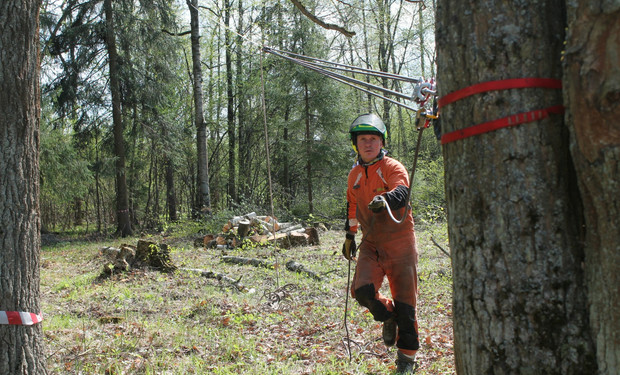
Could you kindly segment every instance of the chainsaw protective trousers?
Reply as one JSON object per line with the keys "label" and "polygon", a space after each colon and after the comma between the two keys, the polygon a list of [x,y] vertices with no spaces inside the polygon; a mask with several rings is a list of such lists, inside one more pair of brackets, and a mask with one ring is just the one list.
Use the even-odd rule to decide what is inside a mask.
{"label": "chainsaw protective trousers", "polygon": [[[415,247],[415,235],[411,231],[411,238],[404,240],[400,238],[395,240],[383,242],[380,246],[365,240],[360,244],[358,260],[351,290],[353,296],[359,304],[369,309],[375,320],[384,321],[395,314],[398,330],[398,336],[396,346],[407,351],[413,351],[419,348],[418,332],[415,306],[417,298],[417,253]],[[385,277],[387,277],[393,301],[382,294],[379,290]]]}

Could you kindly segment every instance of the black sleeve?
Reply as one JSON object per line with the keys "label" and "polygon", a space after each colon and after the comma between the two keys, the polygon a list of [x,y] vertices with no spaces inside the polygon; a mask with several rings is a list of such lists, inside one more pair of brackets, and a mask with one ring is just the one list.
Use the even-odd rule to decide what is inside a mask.
{"label": "black sleeve", "polygon": [[349,203],[347,200],[345,215],[345,224],[344,229],[347,233],[350,229],[348,216],[349,208]]}
{"label": "black sleeve", "polygon": [[400,185],[391,191],[385,194],[385,198],[391,210],[396,210],[404,207],[407,203],[408,188],[404,185]]}

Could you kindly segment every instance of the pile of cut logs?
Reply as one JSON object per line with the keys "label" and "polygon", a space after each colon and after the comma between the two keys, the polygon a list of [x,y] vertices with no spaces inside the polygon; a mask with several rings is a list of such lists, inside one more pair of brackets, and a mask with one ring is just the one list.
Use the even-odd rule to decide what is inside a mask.
{"label": "pile of cut logs", "polygon": [[275,218],[271,216],[259,216],[254,212],[241,216],[236,216],[230,219],[227,223],[223,225],[222,233],[215,235],[210,234],[196,240],[195,245],[210,248],[218,248],[222,249],[239,247],[246,239],[255,244],[264,245],[271,244],[283,248],[288,248],[296,246],[313,245],[319,245],[319,238],[317,229],[313,227],[305,227],[301,224],[296,224],[288,222],[281,223]]}

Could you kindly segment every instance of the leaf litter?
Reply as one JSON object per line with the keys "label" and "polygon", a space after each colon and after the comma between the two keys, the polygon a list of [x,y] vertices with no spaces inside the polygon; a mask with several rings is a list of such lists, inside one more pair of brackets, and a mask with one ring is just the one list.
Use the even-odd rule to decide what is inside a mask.
{"label": "leaf litter", "polygon": [[[237,279],[241,277],[250,292],[243,293],[221,281],[179,271],[170,274],[144,269],[114,275],[105,280],[96,280],[102,263],[97,250],[110,243],[62,243],[42,249],[41,295],[45,319],[43,327],[48,355],[48,371],[52,374],[184,374],[188,373],[247,374],[391,374],[394,370],[395,348],[386,348],[381,341],[381,324],[374,321],[368,311],[349,298],[347,316],[349,338],[343,323],[348,264],[340,256],[341,239],[345,236],[340,230],[321,233],[321,244],[279,251],[278,261],[281,265],[292,259],[324,277],[319,281],[281,267],[266,269],[221,262],[222,253],[213,249],[193,248],[191,239],[177,239],[172,245],[172,259],[176,264],[221,272]],[[446,231],[442,228],[418,229],[420,292],[418,303],[421,349],[417,355],[419,366],[416,374],[455,374],[452,329],[450,260],[432,245],[430,237]],[[235,250],[234,255],[250,256],[274,261],[273,248],[255,248]],[[349,362],[349,346],[352,358]]]}

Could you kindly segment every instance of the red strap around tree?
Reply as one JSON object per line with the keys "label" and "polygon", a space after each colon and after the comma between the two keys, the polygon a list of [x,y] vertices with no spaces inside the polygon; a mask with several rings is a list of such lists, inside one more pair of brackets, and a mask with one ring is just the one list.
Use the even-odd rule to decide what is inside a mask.
{"label": "red strap around tree", "polygon": [[515,79],[511,79],[483,82],[455,91],[444,96],[438,100],[438,106],[439,108],[469,96],[489,91],[493,91],[520,88],[543,88],[560,89],[562,86],[562,81],[557,79],[541,78],[519,78]]}
{"label": "red strap around tree", "polygon": [[[559,89],[563,86],[561,80],[544,78],[518,78],[516,79],[499,80],[480,83],[453,92],[446,95],[438,100],[438,106],[439,108],[469,96],[489,91],[491,91],[520,88],[542,88]],[[499,119],[471,126],[442,135],[441,142],[443,144],[506,127],[540,120],[547,117],[551,113],[561,114],[565,111],[563,105],[558,105],[542,109],[525,112]]]}
{"label": "red strap around tree", "polygon": [[558,105],[542,109],[521,113],[496,120],[479,124],[445,134],[441,136],[441,144],[444,144],[476,135],[481,134],[502,128],[540,120],[546,118],[551,113],[560,114],[564,112],[564,108],[562,105]]}

